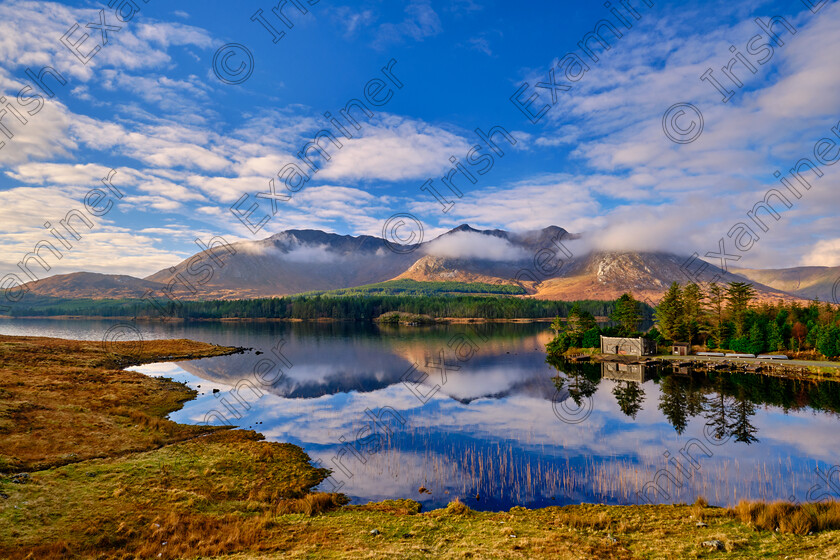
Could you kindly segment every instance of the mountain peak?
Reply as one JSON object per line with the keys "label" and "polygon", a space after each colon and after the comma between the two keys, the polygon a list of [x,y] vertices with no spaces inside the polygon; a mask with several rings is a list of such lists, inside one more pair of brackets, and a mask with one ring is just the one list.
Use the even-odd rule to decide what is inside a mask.
{"label": "mountain peak", "polygon": [[448,231],[447,233],[464,232],[477,232],[480,231],[472,227],[466,223],[464,223]]}
{"label": "mountain peak", "polygon": [[483,235],[498,237],[508,239],[510,234],[507,231],[498,229],[493,229],[481,230],[474,228],[468,224],[464,223],[452,229],[441,235],[441,237],[457,233],[467,232],[468,233],[476,233]]}

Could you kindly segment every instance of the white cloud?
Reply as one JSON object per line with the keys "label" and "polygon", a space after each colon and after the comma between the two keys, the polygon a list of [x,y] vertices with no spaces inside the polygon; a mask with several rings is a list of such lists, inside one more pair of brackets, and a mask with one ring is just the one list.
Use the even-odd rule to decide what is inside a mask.
{"label": "white cloud", "polygon": [[407,38],[416,41],[421,41],[428,37],[434,36],[440,33],[442,29],[440,18],[431,6],[430,0],[411,0],[405,8],[406,17],[400,23],[384,23],[379,26],[374,46],[381,49],[391,45],[403,43]]}
{"label": "white cloud", "polygon": [[[33,116],[28,116],[26,124],[7,118],[3,121],[14,137],[10,139],[0,134],[0,142],[6,143],[0,150],[0,165],[8,166],[23,163],[28,161],[67,156],[78,147],[77,143],[68,136],[67,132],[73,116],[63,104],[55,100],[47,100],[41,110]],[[14,85],[14,91],[6,91],[2,94],[8,98],[15,98],[21,86]],[[4,72],[0,68],[0,79],[4,79]]]}
{"label": "white cloud", "polygon": [[[519,231],[533,230],[550,225],[558,225],[575,232],[588,230],[601,224],[599,215],[601,208],[592,191],[599,182],[599,177],[579,179],[587,184],[575,183],[579,178],[563,175],[548,175],[503,186],[495,186],[477,189],[464,195],[462,199],[455,199],[455,204],[448,214],[444,222],[454,226],[467,222],[474,227],[496,227]],[[417,212],[440,213],[441,207],[438,202],[415,202],[410,207]]]}
{"label": "white cloud", "polygon": [[329,263],[343,260],[343,256],[330,251],[328,246],[324,245],[299,245],[283,255],[283,259],[291,262],[310,263]]}
{"label": "white cloud", "polygon": [[814,246],[813,249],[802,257],[801,264],[805,266],[840,266],[840,238],[819,240]]}
{"label": "white cloud", "polygon": [[344,36],[348,38],[352,37],[360,30],[372,24],[376,18],[376,14],[371,10],[356,11],[346,6],[341,6],[332,10],[331,14],[336,22],[344,28]]}
{"label": "white cloud", "polygon": [[8,175],[17,180],[25,183],[45,185],[80,185],[88,184],[95,185],[108,174],[110,168],[96,164],[29,163],[17,167],[16,171],[9,171]]}
{"label": "white cloud", "polygon": [[440,257],[460,259],[484,259],[494,261],[507,261],[528,258],[528,254],[520,248],[514,246],[506,239],[473,232],[457,232],[437,238],[422,249],[428,254]]}
{"label": "white cloud", "polygon": [[[4,248],[0,261],[0,267],[7,272],[18,272],[16,264],[41,241],[49,241],[58,248],[61,258],[57,258],[48,251],[41,251],[51,270],[44,270],[32,261],[31,271],[39,278],[82,270],[94,272],[134,274],[144,276],[150,272],[158,270],[163,262],[182,259],[172,252],[158,247],[159,240],[146,234],[134,233],[113,221],[119,214],[113,211],[102,217],[96,218],[86,214],[93,224],[91,228],[76,224],[81,240],[72,240],[72,249],[67,249],[51,236],[43,225],[48,221],[55,227],[71,209],[84,211],[81,201],[90,187],[68,187],[59,188],[54,187],[22,187],[0,191],[0,221],[4,226],[0,241]],[[123,199],[116,204],[123,205],[127,199]]]}
{"label": "white cloud", "polygon": [[[122,29],[109,33],[109,43],[103,47],[87,65],[78,60],[73,53],[58,40],[76,23],[81,28],[72,39],[80,39],[87,23],[99,21],[98,9],[74,8],[51,2],[36,2],[24,0],[12,0],[0,4],[0,60],[9,61],[21,68],[27,66],[38,68],[47,65],[53,66],[75,79],[86,81],[93,79],[99,68],[107,66],[126,69],[157,68],[172,61],[166,50],[170,46],[193,45],[209,49],[211,40],[207,32],[198,28],[175,23],[157,22],[153,24],[141,21],[149,16],[149,10],[142,9],[132,20],[119,24]],[[98,39],[92,36],[85,44],[92,49]]]}
{"label": "white cloud", "polygon": [[339,138],[344,146],[339,150],[332,146],[327,149],[333,159],[318,174],[319,178],[329,180],[369,180],[376,179],[388,181],[425,178],[452,167],[448,157],[465,154],[471,147],[464,138],[438,127],[419,121],[386,115],[379,123],[366,126],[362,137],[350,140]]}

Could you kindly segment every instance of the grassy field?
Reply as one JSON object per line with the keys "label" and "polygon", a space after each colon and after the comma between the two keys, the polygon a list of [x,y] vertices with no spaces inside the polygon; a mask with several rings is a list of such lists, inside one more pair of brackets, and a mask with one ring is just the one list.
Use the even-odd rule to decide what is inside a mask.
{"label": "grassy field", "polygon": [[[619,559],[745,558],[840,559],[840,508],[832,505],[810,513],[791,506],[743,505],[731,511],[699,504],[674,506],[618,506],[582,505],[534,510],[514,508],[506,512],[473,512],[457,501],[440,510],[422,512],[414,500],[396,500],[349,507],[344,496],[311,491],[328,473],[311,465],[308,456],[295,445],[265,442],[256,432],[178,425],[162,418],[194,393],[180,384],[122,370],[123,365],[159,360],[192,358],[230,353],[233,349],[186,341],[153,341],[127,353],[105,351],[99,343],[30,338],[0,337],[0,508],[0,559],[116,558],[226,558],[246,560],[269,558],[610,558]],[[720,547],[718,551],[702,545],[708,541]]]}
{"label": "grassy field", "polygon": [[49,338],[0,336],[0,434],[3,444],[0,448],[0,471],[37,470],[96,457],[105,457],[149,449],[208,433],[212,428],[180,425],[161,418],[195,396],[195,392],[180,384],[165,380],[153,379],[138,373],[125,371],[123,367],[166,358],[170,360],[227,354],[237,350],[184,340],[146,341],[139,345],[130,342],[116,343],[113,347],[124,353],[107,352],[100,341],[67,341]]}

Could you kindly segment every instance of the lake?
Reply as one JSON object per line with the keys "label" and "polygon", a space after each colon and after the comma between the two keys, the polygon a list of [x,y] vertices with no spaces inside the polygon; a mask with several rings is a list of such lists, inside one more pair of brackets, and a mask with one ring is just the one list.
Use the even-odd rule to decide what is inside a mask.
{"label": "lake", "polygon": [[[551,336],[547,323],[474,325],[382,326],[353,323],[205,323],[137,324],[142,338],[184,338],[254,349],[243,354],[177,363],[153,364],[132,368],[149,375],[174,378],[198,390],[199,396],[169,417],[182,423],[228,423],[259,431],[269,440],[295,443],[334,474],[319,488],[348,494],[354,503],[397,498],[415,498],[427,509],[441,506],[458,497],[475,510],[503,510],[515,505],[534,507],[586,502],[611,504],[692,502],[701,495],[714,505],[730,505],[742,499],[816,500],[840,496],[840,469],[836,452],[840,447],[840,384],[785,380],[756,374],[620,367],[598,364],[546,364],[544,346]],[[76,320],[1,320],[0,333],[97,340],[133,335],[131,328],[115,327],[116,321]]]}

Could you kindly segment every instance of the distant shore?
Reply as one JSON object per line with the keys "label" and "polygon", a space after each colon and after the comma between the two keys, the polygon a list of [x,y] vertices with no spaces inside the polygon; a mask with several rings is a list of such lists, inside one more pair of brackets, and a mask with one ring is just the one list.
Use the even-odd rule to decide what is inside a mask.
{"label": "distant shore", "polygon": [[[325,323],[351,322],[355,323],[376,321],[361,321],[352,319],[318,318],[305,319],[301,318],[251,318],[247,317],[221,318],[165,318],[118,316],[90,316],[68,315],[34,316],[16,316],[0,315],[0,320],[102,320],[133,321],[147,323],[213,322],[252,322],[256,323],[277,322],[287,322],[298,323],[302,322]],[[470,323],[549,323],[554,320],[550,317],[528,318],[490,318],[472,317],[468,318],[450,317],[433,318],[435,323],[449,324]]]}

